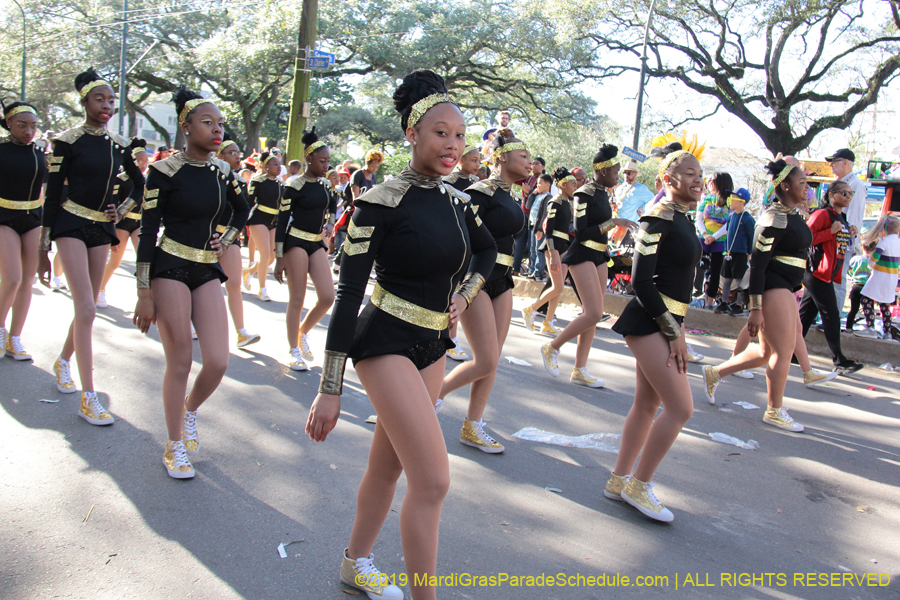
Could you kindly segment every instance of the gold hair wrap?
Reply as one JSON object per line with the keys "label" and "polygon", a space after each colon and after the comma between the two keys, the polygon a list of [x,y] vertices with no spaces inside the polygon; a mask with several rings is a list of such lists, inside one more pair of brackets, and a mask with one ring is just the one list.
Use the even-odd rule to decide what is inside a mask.
{"label": "gold hair wrap", "polygon": [[495,150],[492,155],[492,159],[496,162],[502,154],[519,150],[528,150],[527,145],[523,142],[513,142],[504,145]]}
{"label": "gold hair wrap", "polygon": [[95,88],[101,86],[109,86],[112,90],[112,85],[108,82],[104,80],[100,79],[91,82],[87,84],[79,91],[81,99],[83,99]]}
{"label": "gold hair wrap", "polygon": [[773,187],[776,187],[782,183],[793,170],[795,167],[792,165],[787,165],[777,176],[773,178]]}
{"label": "gold hair wrap", "polygon": [[271,154],[262,162],[263,166],[265,166],[270,160],[278,158],[277,157],[277,156],[273,154]]}
{"label": "gold hair wrap", "polygon": [[658,170],[658,176],[661,178],[674,161],[680,157],[691,153],[685,150],[678,150],[669,154],[661,160]]}
{"label": "gold hair wrap", "polygon": [[320,141],[316,141],[307,147],[304,152],[304,157],[307,158],[314,152],[319,149],[326,146],[325,142]]}
{"label": "gold hair wrap", "polygon": [[136,158],[139,153],[143,152],[147,153],[147,148],[142,146],[139,146],[132,149],[132,158]]}
{"label": "gold hair wrap", "polygon": [[197,98],[186,102],[184,107],[180,113],[178,119],[178,124],[180,125],[184,123],[186,119],[190,112],[194,110],[198,105],[205,103],[214,103],[210,100],[201,98]]}
{"label": "gold hair wrap", "polygon": [[597,171],[608,168],[612,166],[618,162],[618,155],[609,160],[597,163],[593,163],[593,170]]}
{"label": "gold hair wrap", "polygon": [[575,177],[570,174],[557,181],[557,186],[560,186],[564,184],[569,181],[574,181]]}
{"label": "gold hair wrap", "polygon": [[440,103],[454,103],[449,94],[444,93],[439,94],[432,94],[420,100],[413,105],[408,118],[407,125],[408,128],[414,127],[429,109]]}
{"label": "gold hair wrap", "polygon": [[220,154],[228,147],[232,145],[236,145],[235,141],[230,140],[226,140],[221,144],[217,153]]}
{"label": "gold hair wrap", "polygon": [[474,146],[468,145],[466,145],[464,150],[462,154],[462,156],[464,156],[473,151],[478,151],[478,148]]}
{"label": "gold hair wrap", "polygon": [[36,111],[32,107],[28,106],[19,106],[9,110],[5,115],[5,118],[8,119],[17,114],[26,112],[31,113],[36,115]]}

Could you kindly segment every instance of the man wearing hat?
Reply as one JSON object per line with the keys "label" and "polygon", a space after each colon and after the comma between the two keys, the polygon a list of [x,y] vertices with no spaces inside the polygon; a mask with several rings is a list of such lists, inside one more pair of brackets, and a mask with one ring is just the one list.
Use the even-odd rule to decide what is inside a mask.
{"label": "man wearing hat", "polygon": [[857,233],[846,253],[840,284],[834,284],[838,310],[842,313],[846,298],[846,275],[852,256],[860,253],[860,245],[858,239],[859,233],[862,229],[866,202],[868,193],[867,186],[853,172],[855,157],[854,152],[846,148],[842,148],[826,158],[832,169],[834,176],[839,180],[847,183],[853,193],[853,197],[848,207],[844,212],[849,226],[855,226]]}
{"label": "man wearing hat", "polygon": [[630,160],[623,169],[625,181],[615,189],[615,200],[618,207],[618,218],[636,222],[641,215],[643,206],[655,196],[646,185],[637,182],[638,170],[638,163],[634,160]]}

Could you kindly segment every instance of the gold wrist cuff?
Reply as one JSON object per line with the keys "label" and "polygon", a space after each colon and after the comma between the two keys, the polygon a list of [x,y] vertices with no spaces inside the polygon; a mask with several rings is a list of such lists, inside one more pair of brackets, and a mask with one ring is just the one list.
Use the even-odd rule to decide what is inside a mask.
{"label": "gold wrist cuff", "polygon": [[670,341],[678,339],[682,334],[682,327],[675,319],[671,312],[668,311],[655,318],[656,322],[664,336]]}
{"label": "gold wrist cuff", "polygon": [[342,382],[347,358],[347,354],[325,350],[322,370],[322,374],[318,390],[319,393],[331,395],[342,395]]}
{"label": "gold wrist cuff", "polygon": [[457,293],[465,299],[467,303],[467,307],[471,305],[474,300],[485,284],[485,279],[480,273],[470,273],[460,287]]}
{"label": "gold wrist cuff", "polygon": [[221,234],[219,240],[222,245],[227,248],[234,243],[237,238],[239,234],[238,228],[231,227],[227,227],[224,233]]}
{"label": "gold wrist cuff", "polygon": [[40,251],[45,252],[49,252],[51,249],[51,241],[50,237],[51,233],[51,229],[48,227],[41,227],[39,247]]}
{"label": "gold wrist cuff", "polygon": [[749,311],[762,311],[762,295],[758,294],[749,296]]}
{"label": "gold wrist cuff", "polygon": [[600,233],[606,233],[612,230],[617,226],[612,218],[600,225]]}
{"label": "gold wrist cuff", "polygon": [[150,270],[151,264],[149,263],[138,262],[136,265],[136,269],[137,289],[150,289]]}
{"label": "gold wrist cuff", "polygon": [[275,245],[275,254],[276,258],[283,258],[284,254],[284,243],[282,242],[277,242]]}
{"label": "gold wrist cuff", "polygon": [[128,213],[138,204],[134,199],[129,197],[124,200],[117,208],[116,210],[119,220],[125,218]]}

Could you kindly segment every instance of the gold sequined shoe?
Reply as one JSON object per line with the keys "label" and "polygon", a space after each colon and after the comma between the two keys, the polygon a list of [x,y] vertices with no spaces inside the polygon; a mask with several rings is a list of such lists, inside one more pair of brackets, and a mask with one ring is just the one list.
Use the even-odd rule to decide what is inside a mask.
{"label": "gold sequined shoe", "polygon": [[838,374],[837,372],[833,371],[825,373],[812,369],[809,371],[803,373],[804,383],[807,388],[811,388],[818,385],[826,383],[834,379]]}
{"label": "gold sequined shoe", "polygon": [[559,352],[553,348],[549,342],[541,346],[541,354],[544,366],[549,374],[555,377],[559,376],[559,370],[557,361]]}
{"label": "gold sequined shoe", "polygon": [[594,377],[587,373],[586,367],[579,368],[575,367],[573,370],[570,380],[571,383],[591,388],[601,388],[605,385],[604,381],[598,378]]}
{"label": "gold sequined shoe", "polygon": [[0,358],[3,358],[5,355],[8,342],[8,332],[4,327],[0,327]]}
{"label": "gold sequined shoe", "polygon": [[484,420],[474,421],[464,420],[459,439],[460,443],[469,446],[477,448],[486,453],[501,453],[505,450],[504,446],[485,433],[483,429],[484,424]]}
{"label": "gold sequined shoe", "polygon": [[526,328],[530,331],[534,331],[535,310],[534,310],[532,305],[529,305],[521,309],[522,314],[523,322]]}
{"label": "gold sequined shoe", "polygon": [[403,600],[404,596],[402,591],[396,586],[391,584],[388,576],[373,566],[374,555],[370,554],[367,558],[350,559],[347,555],[349,549],[344,549],[340,572],[341,582],[350,587],[363,591],[371,600]]}
{"label": "gold sequined shoe", "polygon": [[603,495],[608,498],[616,501],[625,502],[620,494],[631,478],[631,475],[619,476],[611,473],[610,477],[604,488]]}
{"label": "gold sequined shoe", "polygon": [[699,363],[705,359],[705,356],[695,351],[691,344],[687,344],[687,350],[688,362],[695,363]]}
{"label": "gold sequined shoe", "polygon": [[547,335],[554,337],[559,334],[562,330],[556,327],[553,323],[554,319],[549,320],[545,319],[542,323],[540,331],[540,334]]}
{"label": "gold sequined shoe", "polygon": [[93,425],[103,426],[113,424],[114,420],[112,416],[100,403],[96,393],[86,391],[81,394],[81,402],[78,415]]}
{"label": "gold sequined shoe", "polygon": [[314,361],[314,356],[309,345],[308,334],[301,333],[300,340],[300,344],[301,352],[302,356],[305,361]]}
{"label": "gold sequined shoe", "polygon": [[717,387],[721,381],[721,376],[716,366],[706,366],[703,368],[704,388],[705,397],[710,404],[715,404],[715,392]]}
{"label": "gold sequined shoe", "polygon": [[446,353],[447,357],[453,360],[458,361],[465,361],[469,359],[468,355],[458,344],[454,339],[454,347],[447,350]]}
{"label": "gold sequined shoe", "polygon": [[264,286],[259,289],[258,295],[258,299],[263,302],[270,302],[271,300],[270,296],[268,295],[267,290]]}
{"label": "gold sequined shoe", "polygon": [[249,280],[251,272],[252,264],[246,268],[242,269],[242,279],[245,290],[250,291],[250,285]]}
{"label": "gold sequined shoe", "polygon": [[242,348],[258,342],[261,338],[260,335],[251,333],[245,329],[241,329],[237,331],[237,347]]}
{"label": "gold sequined shoe", "polygon": [[199,438],[197,432],[196,425],[197,411],[189,411],[185,408],[182,430],[182,441],[188,455],[196,455],[199,451]]}
{"label": "gold sequined shoe", "polygon": [[763,417],[764,422],[773,426],[792,432],[801,432],[805,429],[803,425],[795,421],[788,413],[786,408],[782,407],[777,409],[769,405]]}
{"label": "gold sequined shoe", "polygon": [[663,505],[656,497],[652,489],[654,484],[642,482],[631,476],[631,478],[621,491],[621,497],[624,501],[637,509],[646,516],[659,521],[666,522],[670,522],[674,520],[674,516],[672,512]]}
{"label": "gold sequined shoe", "polygon": [[188,479],[195,477],[195,471],[188,458],[183,441],[174,441],[170,440],[167,444],[163,457],[163,462],[169,476],[176,479]]}
{"label": "gold sequined shoe", "polygon": [[308,366],[304,361],[299,347],[295,347],[290,350],[291,359],[289,363],[289,369],[296,371],[304,371],[308,370]]}
{"label": "gold sequined shoe", "polygon": [[69,362],[61,358],[58,358],[53,367],[56,378],[56,383],[58,391],[65,394],[75,393],[77,390],[71,376]]}
{"label": "gold sequined shoe", "polygon": [[6,354],[18,361],[32,360],[32,356],[25,350],[21,343],[20,336],[9,336],[5,347],[6,349]]}

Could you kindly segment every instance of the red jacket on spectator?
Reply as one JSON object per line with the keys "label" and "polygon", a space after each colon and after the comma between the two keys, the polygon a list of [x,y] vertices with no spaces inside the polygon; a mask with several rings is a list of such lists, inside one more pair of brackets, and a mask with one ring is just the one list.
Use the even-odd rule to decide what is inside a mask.
{"label": "red jacket on spectator", "polygon": [[[843,213],[836,213],[830,206],[814,212],[809,219],[808,224],[813,234],[813,251],[811,255],[818,263],[811,265],[814,269],[813,274],[816,278],[822,281],[840,284],[842,279],[843,264],[846,252],[852,239],[846,218]],[[832,224],[836,221],[842,222],[842,230],[836,234],[831,232]]]}

